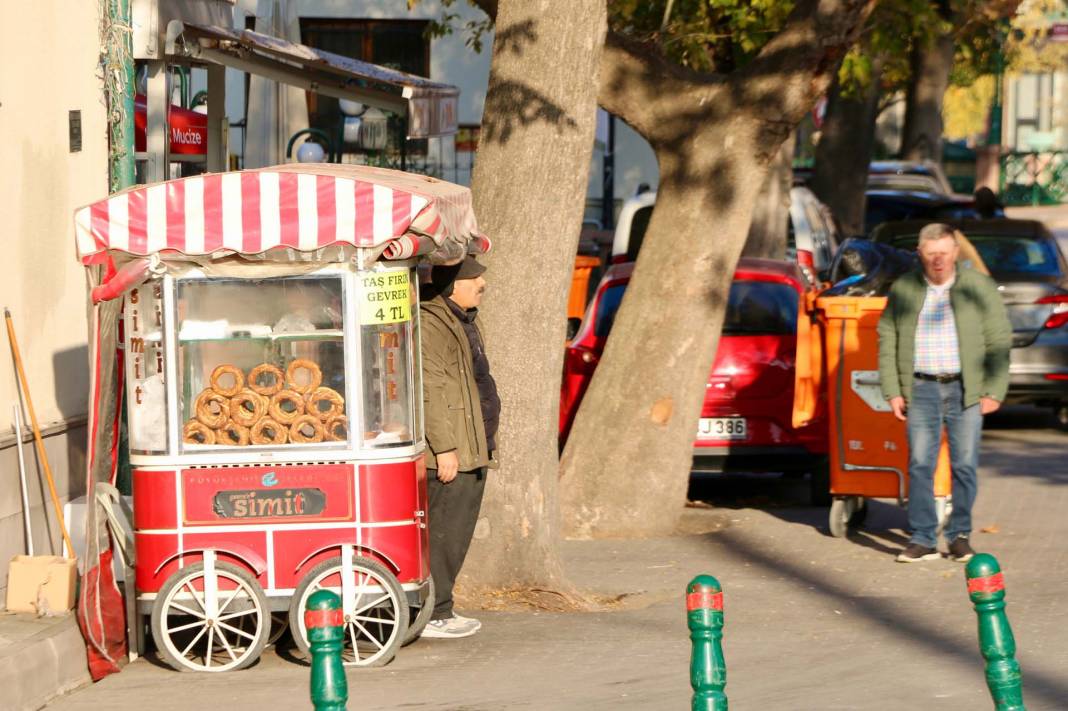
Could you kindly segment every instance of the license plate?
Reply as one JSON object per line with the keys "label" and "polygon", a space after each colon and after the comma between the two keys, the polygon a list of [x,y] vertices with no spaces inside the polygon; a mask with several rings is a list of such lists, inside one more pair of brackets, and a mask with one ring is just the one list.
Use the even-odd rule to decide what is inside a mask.
{"label": "license plate", "polygon": [[747,423],[745,418],[700,418],[697,435],[697,439],[716,440],[743,440],[747,438]]}

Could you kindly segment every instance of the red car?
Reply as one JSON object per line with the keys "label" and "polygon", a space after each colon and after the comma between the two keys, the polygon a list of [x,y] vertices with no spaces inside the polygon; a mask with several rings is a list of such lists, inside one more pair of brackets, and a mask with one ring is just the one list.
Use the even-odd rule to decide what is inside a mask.
{"label": "red car", "polygon": [[[827,468],[828,439],[826,414],[820,411],[810,424],[799,428],[792,427],[798,314],[801,300],[809,285],[796,262],[746,258],[739,261],[731,286],[722,336],[709,380],[694,445],[694,475],[732,471],[811,471],[812,498],[816,504],[830,501]],[[633,268],[633,262],[612,265],[600,283],[579,331],[566,350],[559,422],[561,442],[566,439],[574,417],[600,357]]]}

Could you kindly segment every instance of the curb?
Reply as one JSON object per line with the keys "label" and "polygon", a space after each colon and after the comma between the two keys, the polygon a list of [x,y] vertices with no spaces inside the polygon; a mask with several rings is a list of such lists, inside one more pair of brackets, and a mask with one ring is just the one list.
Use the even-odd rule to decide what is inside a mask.
{"label": "curb", "polygon": [[0,689],[4,690],[4,708],[13,711],[34,711],[41,708],[52,699],[91,682],[88,670],[85,643],[73,614],[68,614],[24,640],[0,647]]}

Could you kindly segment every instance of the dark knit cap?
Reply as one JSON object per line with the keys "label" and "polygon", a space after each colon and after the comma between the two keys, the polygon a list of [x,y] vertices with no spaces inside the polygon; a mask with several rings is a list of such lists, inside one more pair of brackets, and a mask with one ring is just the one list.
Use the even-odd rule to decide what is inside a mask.
{"label": "dark knit cap", "polygon": [[435,292],[447,297],[452,294],[453,284],[456,280],[473,279],[479,276],[486,271],[486,267],[480,263],[472,256],[467,256],[462,262],[451,265],[438,265],[433,267],[431,271],[431,281]]}

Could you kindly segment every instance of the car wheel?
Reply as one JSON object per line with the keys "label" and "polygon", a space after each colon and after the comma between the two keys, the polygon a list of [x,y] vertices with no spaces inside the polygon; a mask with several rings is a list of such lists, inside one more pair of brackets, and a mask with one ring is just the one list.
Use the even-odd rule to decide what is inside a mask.
{"label": "car wheel", "polygon": [[831,505],[830,482],[830,465],[828,457],[821,457],[811,470],[810,475],[810,499],[811,505],[823,507]]}

